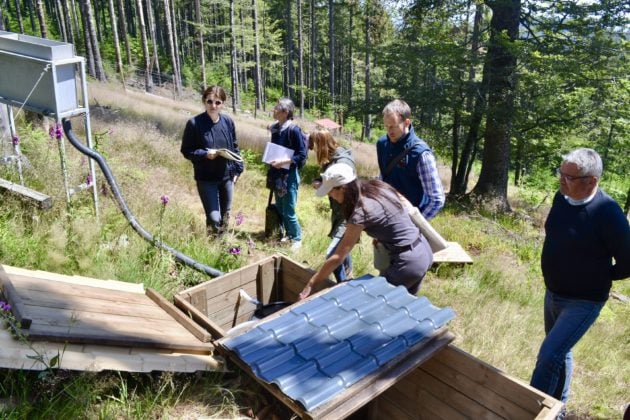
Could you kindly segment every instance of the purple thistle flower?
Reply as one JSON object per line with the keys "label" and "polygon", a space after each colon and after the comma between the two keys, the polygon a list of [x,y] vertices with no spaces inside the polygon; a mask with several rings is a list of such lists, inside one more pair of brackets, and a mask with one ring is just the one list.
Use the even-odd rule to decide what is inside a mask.
{"label": "purple thistle flower", "polygon": [[20,140],[18,136],[17,135],[13,135],[12,138],[12,142],[13,146],[17,146],[19,144]]}
{"label": "purple thistle flower", "polygon": [[88,174],[86,178],[86,182],[87,186],[91,186],[93,182],[91,174]]}
{"label": "purple thistle flower", "polygon": [[160,198],[162,205],[166,206],[168,204],[170,200],[168,195],[162,195]]}
{"label": "purple thistle flower", "polygon": [[233,247],[228,248],[228,253],[232,255],[240,255],[241,253],[241,248],[237,246]]}
{"label": "purple thistle flower", "polygon": [[235,218],[235,222],[236,226],[238,226],[242,224],[245,218],[244,214],[240,211],[236,214]]}
{"label": "purple thistle flower", "polygon": [[63,130],[61,124],[55,124],[55,132],[54,132],[56,140],[61,140],[63,136]]}
{"label": "purple thistle flower", "polygon": [[61,140],[63,136],[63,132],[62,125],[60,124],[55,123],[49,127],[49,136],[52,140],[53,139]]}
{"label": "purple thistle flower", "polygon": [[9,312],[11,308],[11,305],[9,303],[2,301],[0,301],[0,309],[2,309],[4,311]]}
{"label": "purple thistle flower", "polygon": [[246,243],[248,247],[248,248],[252,249],[256,248],[256,245],[254,241],[250,239],[249,238],[246,242]]}

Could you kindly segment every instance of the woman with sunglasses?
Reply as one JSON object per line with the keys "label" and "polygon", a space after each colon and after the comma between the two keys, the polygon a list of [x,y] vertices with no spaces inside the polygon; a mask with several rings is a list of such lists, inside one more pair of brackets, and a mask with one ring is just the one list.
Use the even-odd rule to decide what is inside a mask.
{"label": "woman with sunglasses", "polygon": [[[310,148],[314,149],[322,173],[333,164],[344,163],[350,166],[355,174],[356,173],[355,162],[351,150],[340,146],[329,131],[325,129],[311,131],[309,138],[309,144]],[[346,227],[346,223],[341,204],[329,197],[329,201],[331,210],[331,229],[328,235],[332,240],[326,251],[326,257],[332,255],[337,248],[344,234]],[[337,282],[342,282],[352,278],[352,263],[349,253],[343,261],[333,272]],[[319,188],[321,185],[322,178],[320,177],[311,184],[315,188]]]}
{"label": "woman with sunglasses", "polygon": [[363,231],[375,240],[383,244],[389,253],[390,263],[380,273],[390,284],[403,286],[414,296],[419,290],[421,281],[433,262],[433,255],[429,244],[412,221],[405,209],[404,198],[388,184],[378,180],[361,181],[357,179],[351,167],[343,163],[330,165],[322,175],[322,183],[315,194],[320,197],[327,195],[341,205],[347,224],[344,235],[335,251],[327,258],[323,265],[309,280],[299,297],[303,299],[310,295],[313,288],[326,279],[351,251],[358,242]]}
{"label": "woman with sunglasses", "polygon": [[233,156],[240,157],[240,152],[237,142],[234,123],[230,117],[220,112],[226,100],[225,90],[219,86],[210,86],[202,93],[202,100],[206,111],[190,119],[187,123],[182,137],[181,152],[184,157],[192,162],[198,191],[206,216],[206,227],[208,235],[223,233],[228,224],[233,195],[234,185],[244,169],[242,159],[233,160],[225,157],[231,155],[217,152],[222,149],[227,149]]}

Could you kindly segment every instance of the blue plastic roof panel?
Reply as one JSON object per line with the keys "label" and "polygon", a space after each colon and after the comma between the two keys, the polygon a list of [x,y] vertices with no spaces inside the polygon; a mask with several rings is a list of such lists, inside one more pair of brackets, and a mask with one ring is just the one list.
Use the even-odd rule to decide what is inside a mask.
{"label": "blue plastic roof panel", "polygon": [[362,379],[384,367],[392,360],[402,357],[423,340],[427,341],[455,315],[450,308],[441,309],[434,306],[424,297],[419,298],[409,294],[404,287],[395,287],[381,277],[366,276],[336,286],[321,294],[295,305],[288,311],[267,321],[263,320],[255,328],[234,337],[226,337],[219,342],[247,364],[258,378],[268,383],[274,383],[289,397],[302,404],[307,411],[317,408]]}

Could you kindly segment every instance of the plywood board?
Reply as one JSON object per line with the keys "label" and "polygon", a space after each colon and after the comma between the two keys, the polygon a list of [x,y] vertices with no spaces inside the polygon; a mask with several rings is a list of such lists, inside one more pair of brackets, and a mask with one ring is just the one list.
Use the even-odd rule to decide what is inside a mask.
{"label": "plywood board", "polygon": [[460,244],[456,242],[448,242],[448,247],[433,254],[433,263],[473,263],[472,258],[466,252]]}
{"label": "plywood board", "polygon": [[18,319],[30,321],[29,329],[22,329],[22,333],[30,340],[55,341],[69,343],[89,343],[93,344],[148,347],[209,354],[213,348],[212,344],[202,342],[150,298],[143,294],[59,281],[50,281],[22,272],[18,274],[10,274],[4,269],[0,268],[0,278],[5,296],[10,301],[19,303],[14,309],[14,313]]}

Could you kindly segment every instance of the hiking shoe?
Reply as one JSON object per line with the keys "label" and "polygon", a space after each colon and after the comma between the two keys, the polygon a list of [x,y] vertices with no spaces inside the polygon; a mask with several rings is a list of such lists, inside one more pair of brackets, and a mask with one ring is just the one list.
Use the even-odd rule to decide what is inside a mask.
{"label": "hiking shoe", "polygon": [[291,251],[296,251],[300,249],[302,245],[301,241],[299,241],[291,240],[291,245],[290,247]]}

